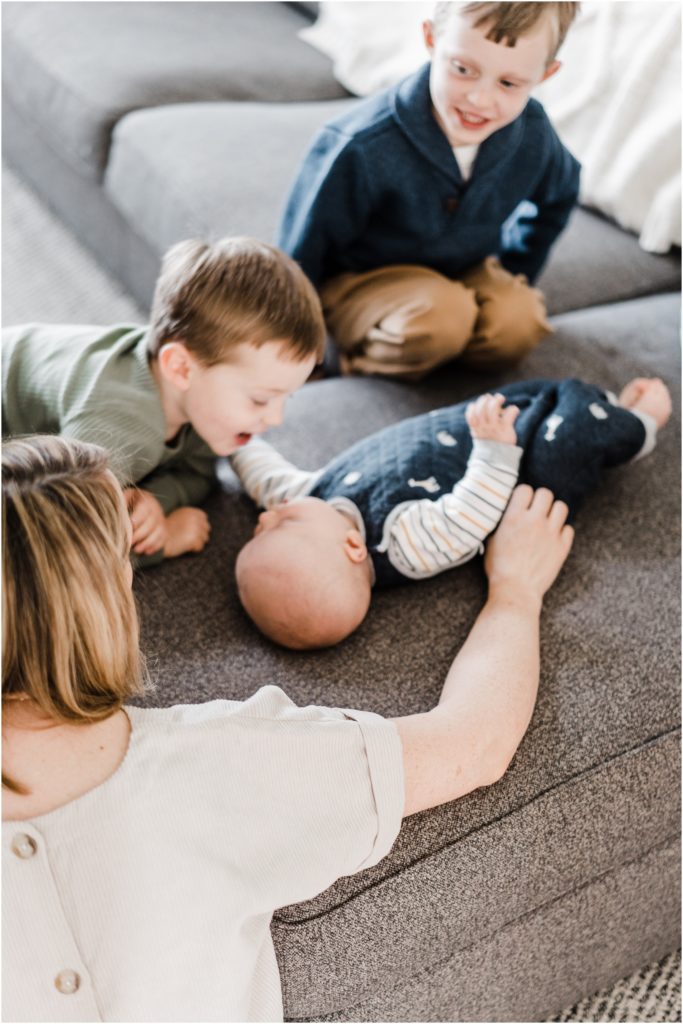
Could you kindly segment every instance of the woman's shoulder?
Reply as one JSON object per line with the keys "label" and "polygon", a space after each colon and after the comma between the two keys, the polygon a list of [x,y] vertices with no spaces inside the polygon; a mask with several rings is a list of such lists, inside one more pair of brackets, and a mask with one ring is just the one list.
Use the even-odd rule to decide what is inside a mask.
{"label": "woman's shoulder", "polygon": [[339,709],[309,705],[299,707],[280,687],[270,684],[262,687],[246,699],[213,699],[205,702],[173,705],[165,708],[143,708],[132,706],[126,708],[134,730],[142,732],[172,732],[234,725],[238,727],[250,723],[258,724],[273,721],[293,724],[314,722],[345,721],[348,717]]}

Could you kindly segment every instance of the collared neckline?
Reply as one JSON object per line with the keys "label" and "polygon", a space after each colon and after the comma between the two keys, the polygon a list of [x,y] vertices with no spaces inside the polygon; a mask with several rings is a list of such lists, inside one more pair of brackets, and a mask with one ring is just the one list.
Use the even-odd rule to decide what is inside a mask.
{"label": "collared neckline", "polygon": [[[411,142],[434,167],[450,180],[461,186],[465,184],[449,141],[437,122],[433,111],[429,86],[431,63],[427,62],[417,72],[405,79],[395,88],[392,100],[393,117]],[[509,161],[521,143],[524,132],[524,119],[525,107],[519,116],[508,125],[496,131],[480,144],[472,173],[476,172],[477,177],[498,168],[501,163]]]}

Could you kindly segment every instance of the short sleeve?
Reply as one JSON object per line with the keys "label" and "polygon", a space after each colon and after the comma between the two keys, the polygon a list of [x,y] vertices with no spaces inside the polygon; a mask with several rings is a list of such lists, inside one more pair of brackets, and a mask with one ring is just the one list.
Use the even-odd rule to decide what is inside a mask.
{"label": "short sleeve", "polygon": [[231,703],[226,722],[228,782],[225,795],[232,814],[250,822],[239,838],[243,862],[261,866],[259,896],[270,908],[311,898],[340,878],[379,862],[389,852],[399,830],[404,806],[403,752],[395,724],[374,713],[316,707],[298,707],[276,686],[266,686],[244,703]]}

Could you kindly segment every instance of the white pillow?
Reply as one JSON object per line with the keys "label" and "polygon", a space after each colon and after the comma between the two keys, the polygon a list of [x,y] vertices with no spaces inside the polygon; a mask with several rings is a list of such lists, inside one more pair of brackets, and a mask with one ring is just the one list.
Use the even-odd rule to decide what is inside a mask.
{"label": "white pillow", "polygon": [[[681,245],[681,111],[680,60],[681,16],[679,3],[665,0],[589,2],[584,2],[560,54],[564,68],[536,90],[562,140],[583,164],[581,201],[613,218],[622,226],[638,234],[641,246],[648,251],[665,252],[673,245]],[[317,22],[301,31],[301,37],[333,60],[336,79],[352,93],[365,96],[390,86],[419,67],[427,58],[420,23],[431,15],[434,4],[425,0],[349,0],[323,0]]]}
{"label": "white pillow", "polygon": [[535,94],[544,104],[562,140],[583,164],[581,199],[639,235],[641,246],[648,251],[666,252],[672,244],[681,245],[681,111],[680,58],[681,14],[678,2],[585,3],[575,25],[571,29],[561,54],[564,65],[558,75],[541,84]]}
{"label": "white pillow", "polygon": [[300,37],[332,60],[336,79],[351,92],[360,96],[366,96],[391,86],[423,64],[428,58],[421,30],[422,21],[431,17],[435,4],[429,0],[321,0],[317,21],[299,32]]}

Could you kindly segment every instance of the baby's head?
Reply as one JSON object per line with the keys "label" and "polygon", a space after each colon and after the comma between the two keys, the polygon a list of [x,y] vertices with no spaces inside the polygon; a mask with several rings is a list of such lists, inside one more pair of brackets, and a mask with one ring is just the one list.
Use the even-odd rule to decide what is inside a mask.
{"label": "baby's head", "polygon": [[440,2],[436,4],[433,19],[423,24],[425,42],[431,57],[430,90],[435,117],[452,147],[480,144],[491,135],[516,119],[525,107],[532,89],[559,70],[560,64],[555,58],[580,5],[573,2],[546,2]]}
{"label": "baby's head", "polygon": [[239,595],[245,610],[262,632],[277,643],[293,649],[306,649],[330,646],[341,641],[359,626],[369,609],[372,584],[372,567],[363,537],[349,518],[327,503],[317,498],[308,497],[280,504],[261,514],[253,537],[240,552],[236,564],[236,579]]}
{"label": "baby's head", "polygon": [[175,244],[164,257],[153,300],[147,343],[153,370],[160,387],[168,392],[178,416],[189,422],[217,455],[229,455],[252,436],[282,422],[285,399],[305,381],[324,350],[325,328],[321,306],[316,291],[296,262],[277,248],[250,237],[232,237],[211,244],[193,239]]}

